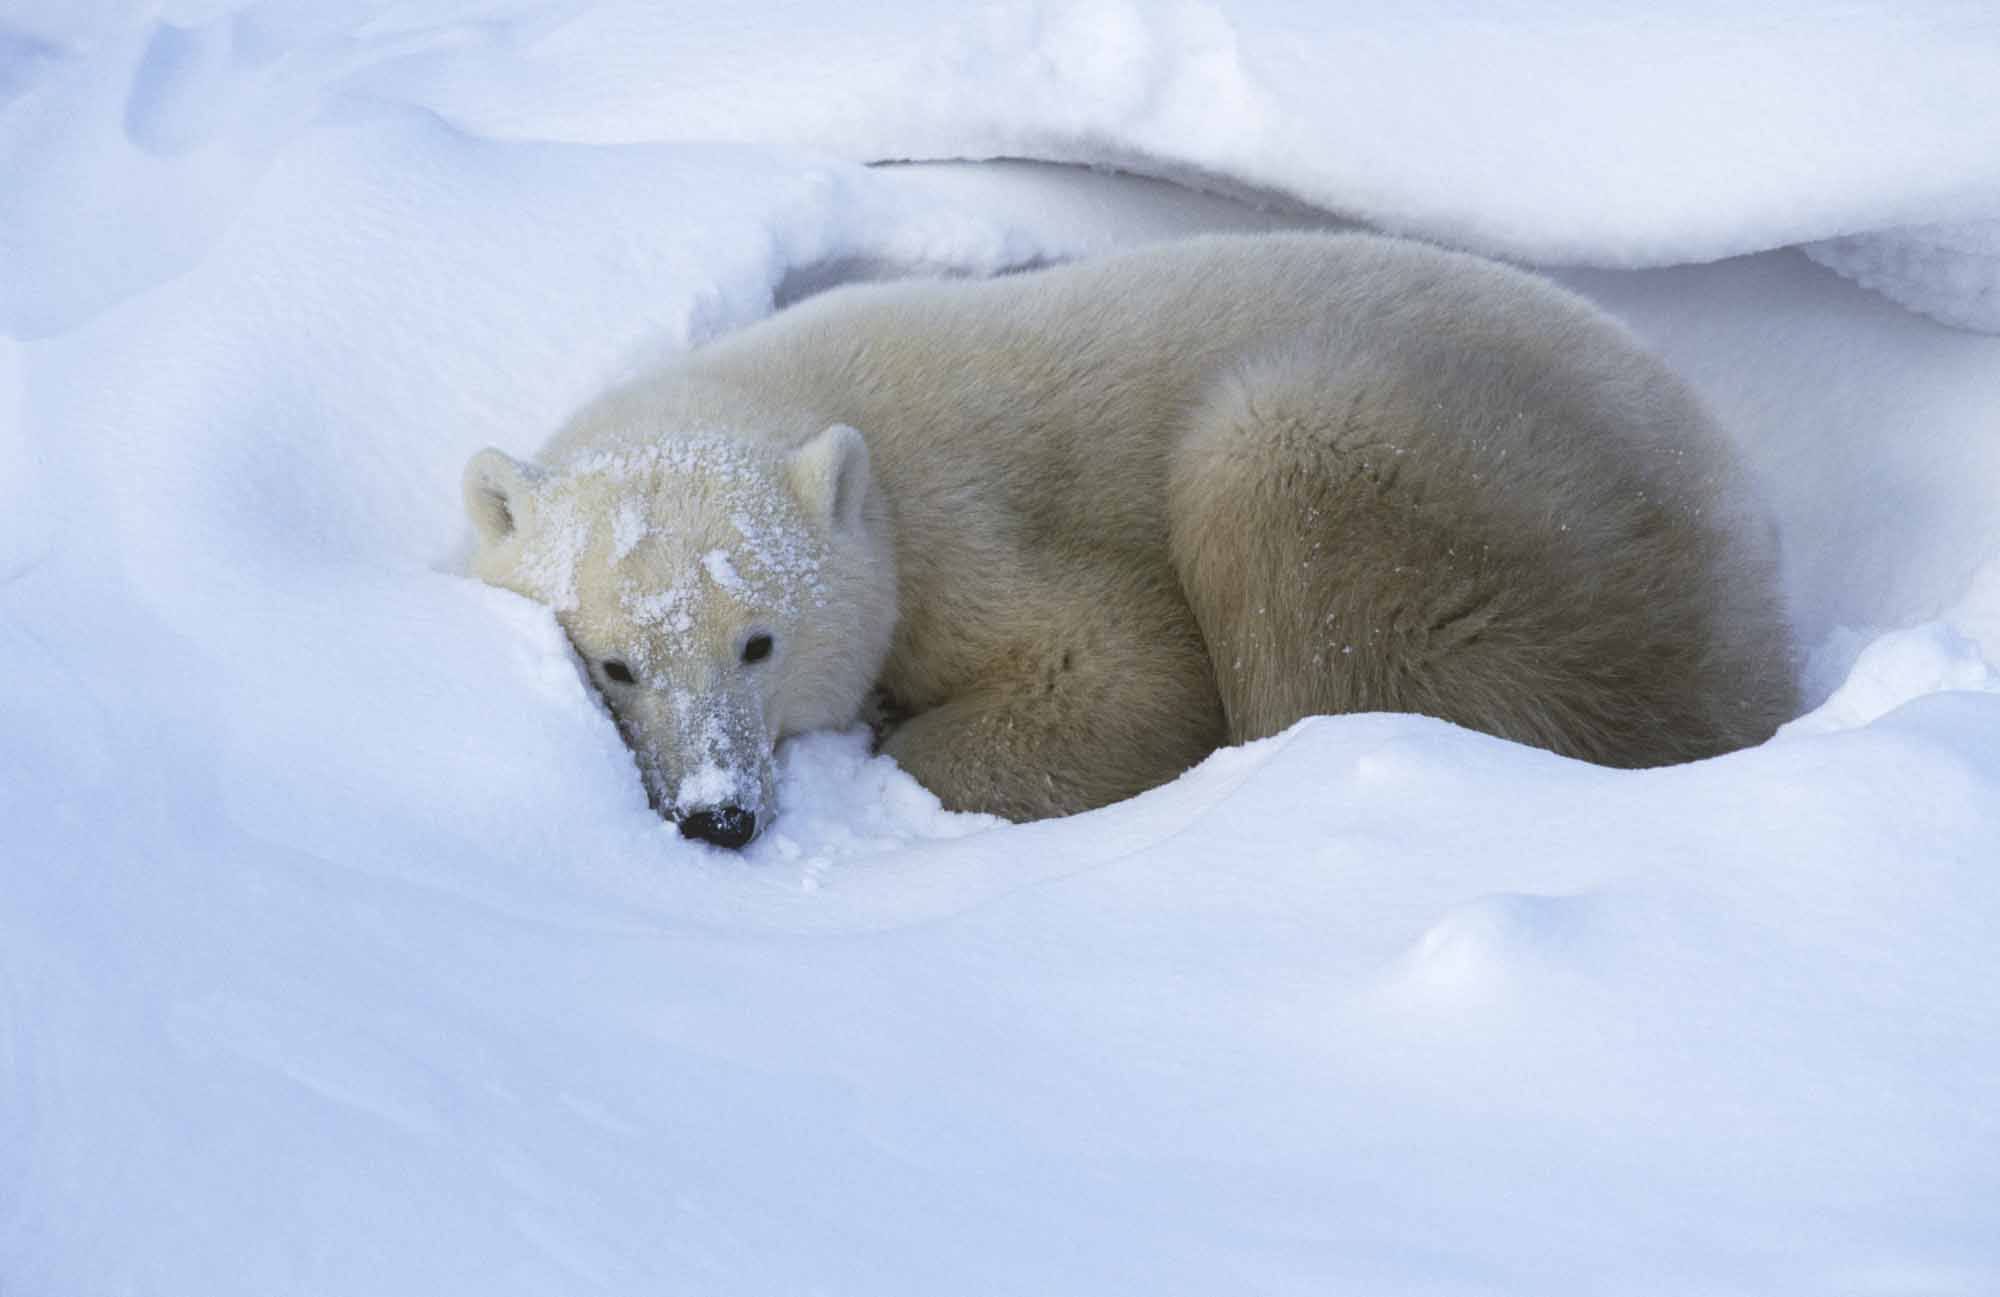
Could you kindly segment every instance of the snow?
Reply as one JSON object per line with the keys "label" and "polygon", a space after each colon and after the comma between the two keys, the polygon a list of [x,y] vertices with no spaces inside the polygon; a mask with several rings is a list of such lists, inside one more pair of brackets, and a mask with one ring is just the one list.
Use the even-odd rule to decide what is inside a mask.
{"label": "snow", "polygon": [[[655,589],[644,588],[636,578],[625,583],[619,605],[637,626],[666,633],[674,649],[681,652],[691,652],[695,627],[695,597],[686,586],[678,583]],[[641,661],[638,665],[644,670],[651,664]],[[645,644],[644,640],[636,642],[640,648]]]}
{"label": "snow", "polygon": [[725,592],[736,593],[746,589],[745,583],[736,570],[727,551],[717,549],[706,552],[702,559],[703,569],[712,581]]}
{"label": "snow", "polygon": [[[1796,1],[1647,11],[1563,6],[1001,3],[943,17],[909,4],[670,6],[470,0],[305,6],[23,0],[0,27],[0,1003],[0,1291],[20,1294],[866,1292],[1982,1293],[2000,1289],[2000,998],[1991,993],[2000,878],[2000,339],[1931,321],[1991,329],[1991,224],[2000,214],[1990,6]],[[1299,203],[1555,265],[1687,373],[1735,434],[1776,515],[1814,710],[1760,749],[1660,772],[1606,772],[1414,717],[1318,718],[1101,813],[1024,826],[950,814],[854,733],[807,736],[780,754],[777,822],[743,854],[685,841],[649,809],[633,762],[546,609],[456,575],[461,466],[486,444],[527,455],[582,401],[661,352],[707,340],[840,279],[914,271],[988,274],[1196,230],[1326,222]],[[1030,162],[865,168],[863,160],[1001,154],[1134,167],[1183,184]],[[767,560],[742,524],[741,576]]]}
{"label": "snow", "polygon": [[2000,333],[2000,219],[1956,225],[1912,227],[1857,234],[1811,245],[1806,251],[1817,261],[1904,304],[1954,326]]}
{"label": "snow", "polygon": [[[755,789],[741,787],[745,782],[736,771],[725,768],[711,757],[682,779],[673,804],[681,811],[751,801],[753,809],[762,809],[754,805]],[[710,721],[715,741],[721,745],[721,732],[715,721]]]}
{"label": "snow", "polygon": [[621,502],[614,512],[611,523],[611,538],[610,561],[614,566],[627,558],[650,532],[650,523],[646,517],[643,500],[636,496]]}

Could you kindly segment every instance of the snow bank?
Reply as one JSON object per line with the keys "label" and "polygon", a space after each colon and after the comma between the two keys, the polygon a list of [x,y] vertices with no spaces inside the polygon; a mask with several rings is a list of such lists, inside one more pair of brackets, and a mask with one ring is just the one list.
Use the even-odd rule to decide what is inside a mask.
{"label": "snow bank", "polygon": [[[1659,12],[1548,0],[1468,7],[1451,0],[1300,5],[1274,0],[1004,0],[943,13],[902,0],[857,0],[837,6],[766,0],[702,9],[620,0],[564,5],[436,0],[289,8],[224,0],[149,13],[129,0],[108,0],[83,12],[42,0],[18,14],[5,57],[17,98],[0,139],[34,168],[70,179],[0,199],[0,221],[64,251],[12,286],[7,312],[30,328],[52,327],[67,304],[104,300],[144,265],[189,263],[283,141],[330,105],[364,100],[417,105],[478,136],[619,144],[699,140],[814,148],[848,159],[1027,157],[1117,165],[1244,193],[1299,200],[1399,231],[1543,264],[1668,265],[1824,240],[1827,260],[1896,298],[1966,328],[2000,329],[1993,293],[2000,258],[1984,225],[2000,218],[2000,10],[1946,0],[1783,0],[1749,7],[1695,0]],[[103,215],[128,217],[112,246],[70,220],[60,196],[86,184]]]}
{"label": "snow bank", "polygon": [[[1964,79],[1989,33],[1974,11],[1849,6],[1803,43],[1716,9],[1645,24],[1662,63],[1631,59],[1639,27],[1522,5],[1497,18],[1065,4],[987,9],[947,27],[887,3],[699,12],[439,2],[369,7],[14,5],[0,50],[0,648],[0,1291],[37,1294],[1121,1291],[1972,1293],[1999,1288],[2000,1001],[1990,993],[2000,833],[2000,340],[1937,327],[1786,251],[1682,269],[1566,274],[1647,336],[1723,413],[1775,505],[1818,710],[1758,750],[1670,771],[1604,772],[1409,716],[1318,719],[1099,814],[1019,827],[950,814],[854,734],[811,736],[783,753],[779,823],[743,857],[685,842],[648,811],[635,769],[545,610],[451,575],[460,464],[485,443],[526,454],[582,398],[657,350],[694,344],[839,278],[916,269],[986,273],[1188,231],[1305,219],[1132,179],[1036,166],[865,169],[797,143],[863,155],[942,136],[1171,166],[1602,261],[1684,256],[1868,229],[1973,220],[1994,158]],[[1451,96],[1396,95],[1380,155],[1337,149],[1341,96],[1381,95],[1422,59]],[[1823,123],[1839,95],[1854,119],[1795,167],[1741,122]],[[1709,90],[1684,144],[1654,92],[1684,80]],[[1577,167],[1508,199],[1507,170],[1569,151]],[[1646,122],[1653,166],[1620,154],[1620,123]],[[1616,203],[1599,184],[1674,173]]]}
{"label": "snow bank", "polygon": [[1027,156],[1099,161],[1117,157],[1225,177],[1411,231],[1540,260],[1655,264],[1712,257],[1922,221],[2000,215],[1999,16],[1977,5],[1796,0],[1774,5],[1683,4],[1657,15],[1551,0],[1472,9],[1444,0],[1397,5],[1014,0],[944,18],[889,0],[863,0],[833,13],[798,4],[720,11],[698,18],[641,5],[596,7],[550,31],[507,30],[487,48],[434,56],[398,70],[391,86],[481,132],[601,142],[664,138],[804,139],[854,157]]}
{"label": "snow bank", "polygon": [[1817,261],[1909,307],[1956,326],[2000,334],[2000,219],[1965,224],[1910,227],[1853,235],[1808,246],[1806,251]]}

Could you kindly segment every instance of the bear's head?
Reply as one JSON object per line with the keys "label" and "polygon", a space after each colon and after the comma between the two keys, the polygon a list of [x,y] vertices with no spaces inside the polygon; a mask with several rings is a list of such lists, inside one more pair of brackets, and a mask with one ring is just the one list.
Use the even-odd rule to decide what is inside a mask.
{"label": "bear's head", "polygon": [[896,619],[896,586],[885,507],[873,482],[865,442],[856,430],[837,424],[790,451],[719,437],[671,440],[626,450],[586,454],[552,469],[525,463],[490,448],[471,458],[464,475],[465,502],[476,534],[475,575],[551,606],[633,752],[650,802],[688,835],[727,847],[743,846],[768,822],[774,809],[774,744],[792,733],[854,723],[881,668]]}

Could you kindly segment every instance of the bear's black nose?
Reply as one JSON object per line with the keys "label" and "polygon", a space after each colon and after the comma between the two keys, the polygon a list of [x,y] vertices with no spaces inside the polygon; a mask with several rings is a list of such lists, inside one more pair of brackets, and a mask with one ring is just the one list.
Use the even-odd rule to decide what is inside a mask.
{"label": "bear's black nose", "polygon": [[683,836],[700,840],[725,848],[734,849],[744,846],[756,835],[756,817],[754,813],[737,806],[730,805],[690,813],[680,819],[679,828]]}

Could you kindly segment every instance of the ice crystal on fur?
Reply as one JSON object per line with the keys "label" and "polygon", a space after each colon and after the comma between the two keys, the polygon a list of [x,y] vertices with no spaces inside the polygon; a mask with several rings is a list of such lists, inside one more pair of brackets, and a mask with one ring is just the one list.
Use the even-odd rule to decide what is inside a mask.
{"label": "ice crystal on fur", "polygon": [[740,593],[746,590],[746,584],[734,566],[727,551],[715,548],[703,556],[702,567],[719,588],[732,593]]}
{"label": "ice crystal on fur", "polygon": [[631,499],[621,503],[612,520],[612,562],[617,563],[628,557],[650,530],[641,500]]}
{"label": "ice crystal on fur", "polygon": [[573,494],[545,488],[535,494],[542,521],[531,539],[522,547],[521,574],[543,600],[558,612],[573,610],[577,605],[576,567],[590,545],[591,527],[579,511]]}

